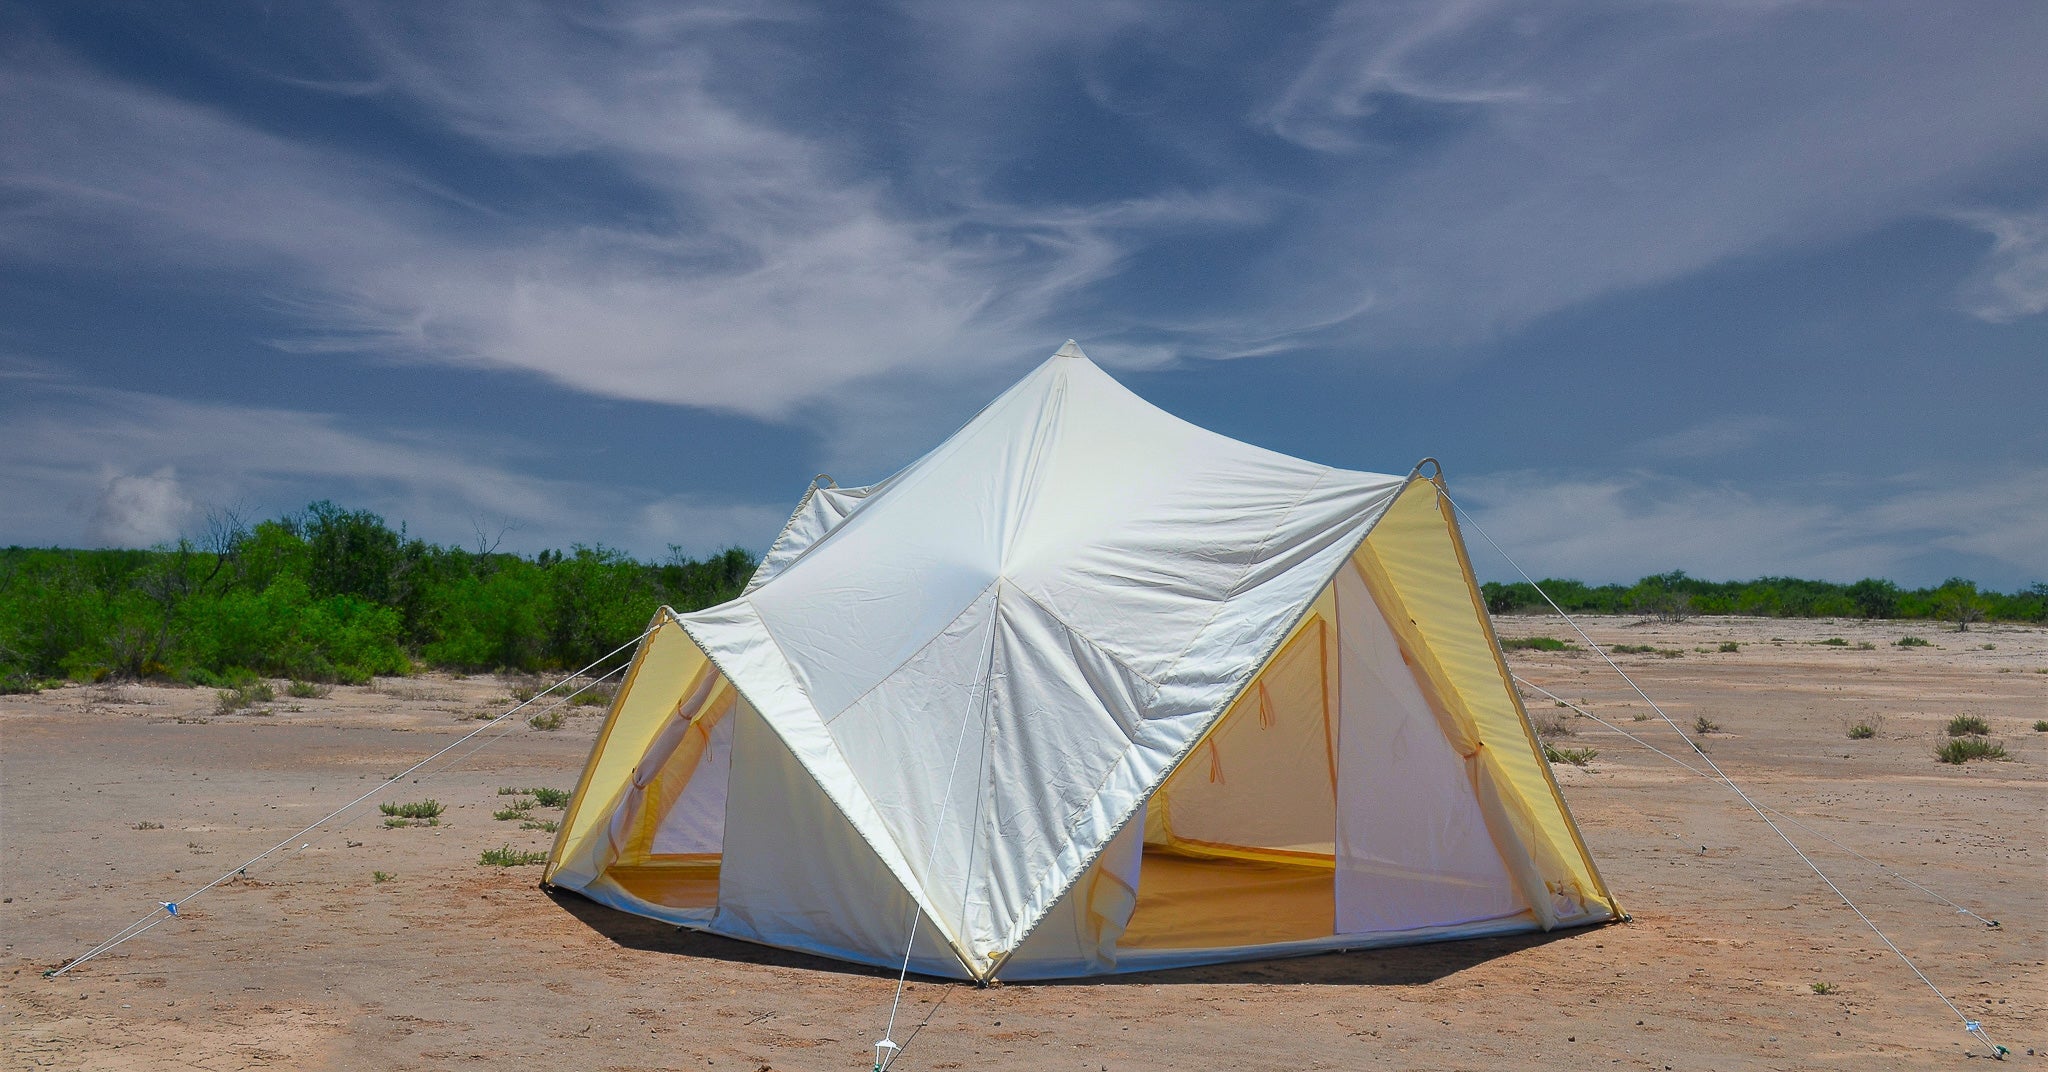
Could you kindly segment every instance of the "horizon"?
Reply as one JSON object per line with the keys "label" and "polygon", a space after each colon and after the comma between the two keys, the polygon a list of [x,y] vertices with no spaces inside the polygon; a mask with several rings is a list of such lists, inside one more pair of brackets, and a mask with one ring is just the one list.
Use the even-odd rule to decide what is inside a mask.
{"label": "horizon", "polygon": [[[1662,6],[1313,4],[1271,11],[1196,12],[1153,2],[988,9],[907,1],[854,14],[796,3],[741,11],[627,3],[575,12],[538,4],[473,13],[360,5],[100,10],[36,1],[0,9],[0,299],[1,545],[147,547],[202,528],[210,508],[271,518],[322,498],[375,512],[444,547],[489,530],[522,554],[592,542],[636,556],[767,548],[814,473],[868,485],[923,454],[1070,336],[1122,383],[1163,410],[1231,437],[1339,468],[1399,473],[1423,455],[1442,459],[1453,494],[1532,576],[1618,584],[1677,569],[1696,577],[1884,578],[1914,588],[1961,576],[2006,593],[2048,579],[2048,64],[2048,7],[1993,2],[1958,20],[1911,3]],[[1515,576],[1482,540],[1468,539],[1482,581]]]}

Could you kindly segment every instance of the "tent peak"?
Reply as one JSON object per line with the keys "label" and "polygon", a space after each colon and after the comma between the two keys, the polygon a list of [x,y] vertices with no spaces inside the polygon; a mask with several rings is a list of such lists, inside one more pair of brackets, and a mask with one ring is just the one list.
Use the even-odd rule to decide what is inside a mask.
{"label": "tent peak", "polygon": [[1084,360],[1088,359],[1075,340],[1069,339],[1063,345],[1053,356],[1057,358],[1061,357],[1068,358],[1078,358]]}

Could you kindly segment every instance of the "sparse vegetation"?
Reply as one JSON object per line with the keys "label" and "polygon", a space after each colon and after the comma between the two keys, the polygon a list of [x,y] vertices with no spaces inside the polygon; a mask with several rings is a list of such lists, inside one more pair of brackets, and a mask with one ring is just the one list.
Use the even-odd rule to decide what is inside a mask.
{"label": "sparse vegetation", "polygon": [[1830,995],[1839,991],[1837,985],[1831,982],[1816,982],[1809,984],[1810,988],[1815,995]]}
{"label": "sparse vegetation", "polygon": [[379,884],[391,881],[397,877],[395,874],[379,870],[374,870],[372,874],[373,882]]}
{"label": "sparse vegetation", "polygon": [[574,695],[569,702],[571,706],[609,706],[613,697],[613,689],[601,686],[587,689]]}
{"label": "sparse vegetation", "polygon": [[1895,646],[1906,648],[1931,646],[1930,642],[1918,636],[1906,635],[1895,642]]}
{"label": "sparse vegetation", "polygon": [[550,709],[534,715],[527,719],[528,725],[536,730],[547,731],[559,730],[565,722],[565,713],[559,709]]}
{"label": "sparse vegetation", "polygon": [[1947,740],[1936,748],[1936,756],[1942,762],[1953,764],[1962,764],[1974,759],[2006,759],[2006,752],[2001,744],[1977,737],[1962,737]]}
{"label": "sparse vegetation", "polygon": [[1546,743],[1542,746],[1546,760],[1551,763],[1565,763],[1582,767],[1587,765],[1599,754],[1596,750],[1588,748],[1558,748]]}
{"label": "sparse vegetation", "polygon": [[1845,647],[1850,643],[1845,639],[1839,636],[1831,636],[1815,643],[1827,646],[1840,646]]}
{"label": "sparse vegetation", "polygon": [[437,800],[429,799],[423,801],[404,803],[381,803],[378,808],[385,815],[384,826],[388,828],[397,828],[409,826],[438,826],[445,807]]}
{"label": "sparse vegetation", "polygon": [[1734,653],[1741,651],[1741,643],[1734,641],[1724,641],[1719,644],[1718,651],[1724,653]]}
{"label": "sparse vegetation", "polygon": [[1696,734],[1705,735],[1721,732],[1722,726],[1703,715],[1696,718],[1693,727]]}
{"label": "sparse vegetation", "polygon": [[1865,651],[1871,651],[1876,650],[1876,645],[1868,641],[1859,641],[1854,646],[1854,650]]}
{"label": "sparse vegetation", "polygon": [[522,798],[505,808],[493,812],[493,819],[500,821],[508,821],[526,819],[533,806],[533,800]]}
{"label": "sparse vegetation", "polygon": [[514,849],[507,844],[498,848],[487,850],[480,854],[480,863],[484,865],[503,867],[522,866],[540,864],[546,862],[547,854],[543,852]]}
{"label": "sparse vegetation", "polygon": [[287,686],[287,694],[295,698],[323,698],[331,695],[333,689],[331,685],[294,679]]}
{"label": "sparse vegetation", "polygon": [[1991,731],[1987,721],[1978,716],[1966,715],[1959,715],[1952,718],[1945,727],[1949,737],[1962,737],[1967,735],[1980,736],[1988,735]]}
{"label": "sparse vegetation", "polygon": [[1625,654],[1638,654],[1651,653],[1657,649],[1649,645],[1616,644],[1609,648],[1610,652]]}
{"label": "sparse vegetation", "polygon": [[1877,734],[1877,727],[1868,721],[1860,721],[1850,726],[1846,733],[1850,739],[1859,740],[1873,739]]}
{"label": "sparse vegetation", "polygon": [[1566,716],[1551,713],[1547,713],[1541,716],[1532,718],[1532,722],[1539,736],[1543,738],[1548,738],[1574,735],[1576,731],[1566,720]]}
{"label": "sparse vegetation", "polygon": [[226,715],[275,701],[275,691],[267,682],[257,681],[218,691],[215,714]]}
{"label": "sparse vegetation", "polygon": [[563,808],[567,806],[571,795],[569,791],[558,789],[542,787],[536,787],[525,791],[531,795],[539,806],[550,808]]}
{"label": "sparse vegetation", "polygon": [[2036,720],[2031,728],[2036,732],[2048,732],[2048,720]]}
{"label": "sparse vegetation", "polygon": [[557,820],[535,819],[527,819],[521,823],[521,829],[532,830],[538,830],[551,833],[558,831],[558,824]]}
{"label": "sparse vegetation", "polygon": [[164,829],[163,824],[148,820],[144,820],[134,824],[132,828],[139,831],[159,830]]}
{"label": "sparse vegetation", "polygon": [[1501,640],[1502,648],[1510,650],[1569,651],[1584,650],[1577,645],[1557,638],[1546,636],[1532,636],[1530,637],[1508,638]]}

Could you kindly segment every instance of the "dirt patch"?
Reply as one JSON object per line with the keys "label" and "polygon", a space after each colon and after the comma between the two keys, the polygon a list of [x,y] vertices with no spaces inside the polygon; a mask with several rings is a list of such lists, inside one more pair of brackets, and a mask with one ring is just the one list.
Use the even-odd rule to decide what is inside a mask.
{"label": "dirt patch", "polygon": [[[893,976],[684,932],[537,889],[538,867],[480,867],[486,848],[545,849],[550,835],[492,819],[500,786],[572,787],[603,709],[583,708],[554,734],[517,724],[497,743],[369,802],[441,801],[440,826],[385,829],[375,808],[257,867],[121,950],[56,981],[40,975],[161,901],[183,894],[470,730],[509,690],[496,679],[435,676],[268,704],[270,714],[217,714],[213,691],[129,685],[0,698],[5,797],[0,812],[0,1043],[10,1068],[505,1068],[527,1059],[592,1068],[864,1069],[893,995]],[[1597,863],[1635,921],[1592,930],[1152,974],[1084,984],[971,987],[913,980],[899,1022],[903,1069],[1032,1067],[1057,1069],[1590,1067],[1700,1069],[1956,1067],[1971,1044],[1953,1017],[1737,800],[1590,722],[1531,698],[1573,730],[1556,743],[1598,752],[1586,767],[1556,767]],[[1991,930],[1815,841],[1811,851],[1960,1005],[2033,1066],[2048,1022],[2048,735],[2029,728],[2048,708],[2048,630],[1730,618],[1661,623],[1591,618],[1595,640],[1651,650],[1614,656],[1680,724],[1717,723],[1704,746],[1763,801],[2001,922]],[[1685,746],[1591,651],[1516,650],[1519,674],[1668,750]],[[1932,750],[1955,714],[1983,716],[2011,758],[1958,766],[1936,763]],[[1510,617],[1500,633],[1583,642],[1558,620]],[[1848,727],[1875,718],[1876,734],[1851,740]]]}

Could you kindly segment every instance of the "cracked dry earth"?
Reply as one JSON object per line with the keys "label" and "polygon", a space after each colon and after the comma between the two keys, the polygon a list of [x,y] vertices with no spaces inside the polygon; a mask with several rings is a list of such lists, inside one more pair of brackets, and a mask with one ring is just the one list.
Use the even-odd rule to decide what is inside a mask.
{"label": "cracked dry earth", "polygon": [[[544,849],[549,834],[492,818],[501,787],[572,786],[599,720],[588,707],[552,734],[523,727],[422,782],[395,786],[369,803],[435,799],[447,806],[439,826],[387,829],[373,807],[191,903],[178,919],[55,981],[40,975],[165,899],[182,895],[476,726],[508,690],[498,679],[422,676],[219,716],[210,690],[98,685],[0,699],[0,1055],[9,1069],[508,1068],[532,1062],[587,1069],[866,1069],[895,985],[890,975],[684,933],[537,888],[538,868],[480,866],[486,848]],[[903,1069],[1293,1069],[1533,1067],[1702,1070],[1978,1067],[1955,1017],[1729,793],[1538,697],[1530,711],[1571,731],[1555,743],[1598,752],[1586,767],[1558,767],[1565,795],[1632,923],[1564,933],[1181,971],[1078,984],[975,988],[913,979],[906,994]],[[1991,930],[1796,830],[1815,856],[1956,1002],[2013,1050],[2010,1066],[2048,1068],[2048,735],[2029,728],[2048,714],[2048,630],[1993,624],[1958,633],[1930,624],[1713,619],[1668,624],[1592,619],[1596,640],[1658,649],[1616,657],[1682,725],[1709,719],[1708,752],[1767,804],[2003,924]],[[1516,672],[1667,749],[1684,745],[1589,651],[1514,651]],[[1952,767],[1933,760],[1944,723],[1957,713],[1983,716],[2011,758]],[[1505,618],[1502,636],[1571,636],[1557,620]],[[1858,720],[1878,729],[1869,740],[1846,736]],[[1895,646],[1909,632],[1930,646]]]}

